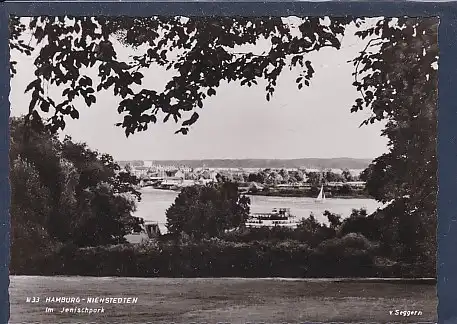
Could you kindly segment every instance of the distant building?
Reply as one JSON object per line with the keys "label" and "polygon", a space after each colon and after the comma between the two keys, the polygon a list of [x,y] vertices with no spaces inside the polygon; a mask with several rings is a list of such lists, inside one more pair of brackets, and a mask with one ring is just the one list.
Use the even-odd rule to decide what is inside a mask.
{"label": "distant building", "polygon": [[365,169],[351,169],[348,171],[352,174],[351,175],[355,176],[359,176],[364,170]]}
{"label": "distant building", "polygon": [[350,185],[352,187],[357,189],[361,189],[365,188],[366,184],[366,182],[362,181],[349,181],[351,182],[346,182],[346,184]]}
{"label": "distant building", "polygon": [[274,171],[275,172],[270,173],[267,177],[268,180],[273,181],[280,182],[284,180],[284,178],[278,173]]}
{"label": "distant building", "polygon": [[364,189],[366,185],[367,184],[363,181],[349,181],[347,182],[327,182],[325,185],[328,187],[338,188],[341,187],[345,186],[345,185],[355,189]]}
{"label": "distant building", "polygon": [[262,169],[260,168],[244,168],[243,171],[247,173],[257,173],[262,171]]}
{"label": "distant building", "polygon": [[249,189],[252,190],[252,189],[261,191],[262,190],[265,188],[260,184],[256,182],[251,182],[249,186]]}
{"label": "distant building", "polygon": [[156,170],[168,172],[166,171],[176,171],[179,169],[175,166],[171,165],[153,165],[152,167],[156,169]]}
{"label": "distant building", "polygon": [[328,187],[339,188],[337,187],[342,187],[346,184],[343,182],[327,182],[325,185]]}
{"label": "distant building", "polygon": [[288,172],[294,172],[300,170],[297,168],[286,168],[284,169]]}
{"label": "distant building", "polygon": [[175,178],[180,178],[184,180],[185,178],[185,173],[180,170],[179,170],[175,172],[174,177]]}
{"label": "distant building", "polygon": [[211,175],[211,174],[209,170],[203,170],[199,172],[198,171],[199,178],[206,179],[210,179]]}
{"label": "distant building", "polygon": [[206,179],[202,177],[196,182],[199,184],[204,185],[214,182],[212,179]]}
{"label": "distant building", "polygon": [[188,173],[192,172],[192,168],[187,166],[182,166],[178,168],[180,169],[179,170],[183,172],[184,173]]}
{"label": "distant building", "polygon": [[179,177],[167,177],[162,181],[161,185],[168,186],[179,186],[184,183],[184,179]]}
{"label": "distant building", "polygon": [[196,181],[194,180],[183,180],[183,182],[179,185],[182,187],[187,187],[192,186],[196,184]]}
{"label": "distant building", "polygon": [[147,176],[149,169],[149,168],[141,166],[136,166],[131,168],[131,172],[136,176],[139,177],[143,177]]}
{"label": "distant building", "polygon": [[215,183],[217,180],[217,175],[218,173],[213,171],[213,172],[210,173],[210,180],[214,181]]}

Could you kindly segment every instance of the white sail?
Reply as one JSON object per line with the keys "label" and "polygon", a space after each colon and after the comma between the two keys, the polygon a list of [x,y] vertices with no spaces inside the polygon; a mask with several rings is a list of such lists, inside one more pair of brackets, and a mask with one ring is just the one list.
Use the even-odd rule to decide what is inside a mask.
{"label": "white sail", "polygon": [[323,189],[323,185],[322,184],[318,197],[317,195],[316,201],[319,201],[320,202],[325,200],[325,194]]}

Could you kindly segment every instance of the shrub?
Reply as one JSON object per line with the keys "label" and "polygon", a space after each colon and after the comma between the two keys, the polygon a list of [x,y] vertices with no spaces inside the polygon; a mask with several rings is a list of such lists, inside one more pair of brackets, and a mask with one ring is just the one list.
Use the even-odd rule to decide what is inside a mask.
{"label": "shrub", "polygon": [[225,230],[238,227],[244,223],[249,214],[249,207],[250,201],[248,197],[239,195],[237,183],[224,182],[203,186],[199,185],[183,188],[174,202],[166,211],[167,223],[167,228],[170,233],[178,235],[183,232],[195,239],[201,239],[207,237],[213,237],[221,235]]}
{"label": "shrub", "polygon": [[310,275],[319,275],[323,277],[358,277],[375,276],[376,270],[374,263],[375,253],[377,246],[368,240],[363,235],[352,233],[340,238],[334,238],[326,240],[316,247],[310,257],[310,265],[311,263]]}
{"label": "shrub", "polygon": [[335,252],[344,255],[344,254],[369,251],[375,251],[378,246],[374,243],[370,241],[365,237],[361,234],[357,233],[350,233],[340,238],[335,238],[327,240],[321,243],[316,249],[316,251],[327,254]]}
{"label": "shrub", "polygon": [[339,228],[339,236],[344,236],[350,233],[359,233],[367,238],[372,241],[382,241],[382,233],[380,225],[381,225],[380,221],[373,215],[368,216],[365,209],[356,210],[354,209],[350,217],[349,217],[343,221]]}
{"label": "shrub", "polygon": [[279,227],[280,226],[272,228],[265,227],[255,228],[243,228],[233,231],[225,233],[220,237],[225,240],[233,242],[241,242],[264,241],[262,240],[274,242],[281,241],[292,238],[294,230],[289,228]]}

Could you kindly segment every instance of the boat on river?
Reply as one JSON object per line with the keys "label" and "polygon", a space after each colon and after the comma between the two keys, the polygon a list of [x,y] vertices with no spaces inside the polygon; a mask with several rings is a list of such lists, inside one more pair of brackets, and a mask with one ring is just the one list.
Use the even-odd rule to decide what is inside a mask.
{"label": "boat on river", "polygon": [[315,200],[315,202],[320,203],[325,202],[325,198],[326,199],[323,185],[322,185],[319,193]]}
{"label": "boat on river", "polygon": [[290,208],[275,208],[269,213],[255,213],[251,214],[245,225],[252,228],[267,227],[282,227],[295,228],[299,225],[299,220],[295,216],[290,213]]}
{"label": "boat on river", "polygon": [[[300,221],[296,216],[292,215],[289,208],[275,208],[269,213],[255,213],[251,214],[245,224],[248,227],[257,227],[255,228],[264,227],[276,227],[278,226],[291,228],[295,228],[299,225]],[[319,193],[315,200],[316,203],[323,203],[326,199],[324,190],[324,186],[322,185]]]}

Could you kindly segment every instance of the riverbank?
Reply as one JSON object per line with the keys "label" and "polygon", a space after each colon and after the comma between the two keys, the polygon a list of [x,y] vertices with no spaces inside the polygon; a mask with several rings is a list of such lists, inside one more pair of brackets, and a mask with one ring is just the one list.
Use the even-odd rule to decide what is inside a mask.
{"label": "riverbank", "polygon": [[[249,191],[242,191],[239,193],[251,196],[277,197],[292,198],[316,198],[316,194],[310,193],[309,191],[297,190],[272,190],[268,191],[259,191],[255,192]],[[338,199],[374,199],[367,194],[362,193],[358,194],[343,195],[335,194],[327,194],[327,198]],[[168,192],[178,192],[181,190],[174,187],[174,189],[154,187],[150,186],[151,187],[142,187],[141,190],[148,190],[148,188],[161,191]]]}
{"label": "riverbank", "polygon": [[[292,214],[299,219],[306,218],[313,214],[318,222],[327,222],[327,218],[323,216],[323,212],[327,210],[333,213],[341,215],[342,219],[349,217],[354,209],[366,209],[368,214],[375,212],[378,208],[382,207],[382,204],[373,199],[344,199],[330,198],[321,203],[316,203],[315,197],[280,197],[255,195],[246,195],[251,199],[250,208],[250,212],[255,213],[266,213],[271,212],[273,208],[290,208]],[[141,190],[142,198],[138,204],[134,216],[140,217],[145,220],[158,222],[162,232],[166,232],[167,230],[164,224],[166,223],[166,211],[174,202],[179,193],[174,191],[149,188]]]}
{"label": "riverbank", "polygon": [[[247,192],[243,194],[245,194],[251,196],[255,196],[276,197],[300,198],[316,198],[316,196],[306,192]],[[327,198],[338,199],[374,199],[371,196],[363,194],[360,194],[356,195],[335,195],[327,196]]]}
{"label": "riverbank", "polygon": [[[235,323],[251,323],[344,322],[437,322],[436,310],[437,300],[435,285],[409,282],[337,282],[326,280],[291,280],[269,279],[213,278],[187,279],[157,278],[142,279],[138,278],[51,277],[50,277],[10,276],[10,324],[29,323],[51,323],[75,321],[75,314],[61,314],[57,311],[63,306],[50,303],[23,303],[27,296],[54,296],[57,290],[60,296],[99,297],[138,297],[137,304],[115,304],[91,305],[95,307],[105,306],[105,313],[95,313],[90,315],[78,314],[78,321],[84,322],[137,323],[146,323],[153,319],[154,323],[226,322]],[[423,314],[406,316],[390,315],[390,310],[420,310]],[[55,307],[56,313],[44,313],[44,307]],[[81,306],[89,306],[82,301]]]}

